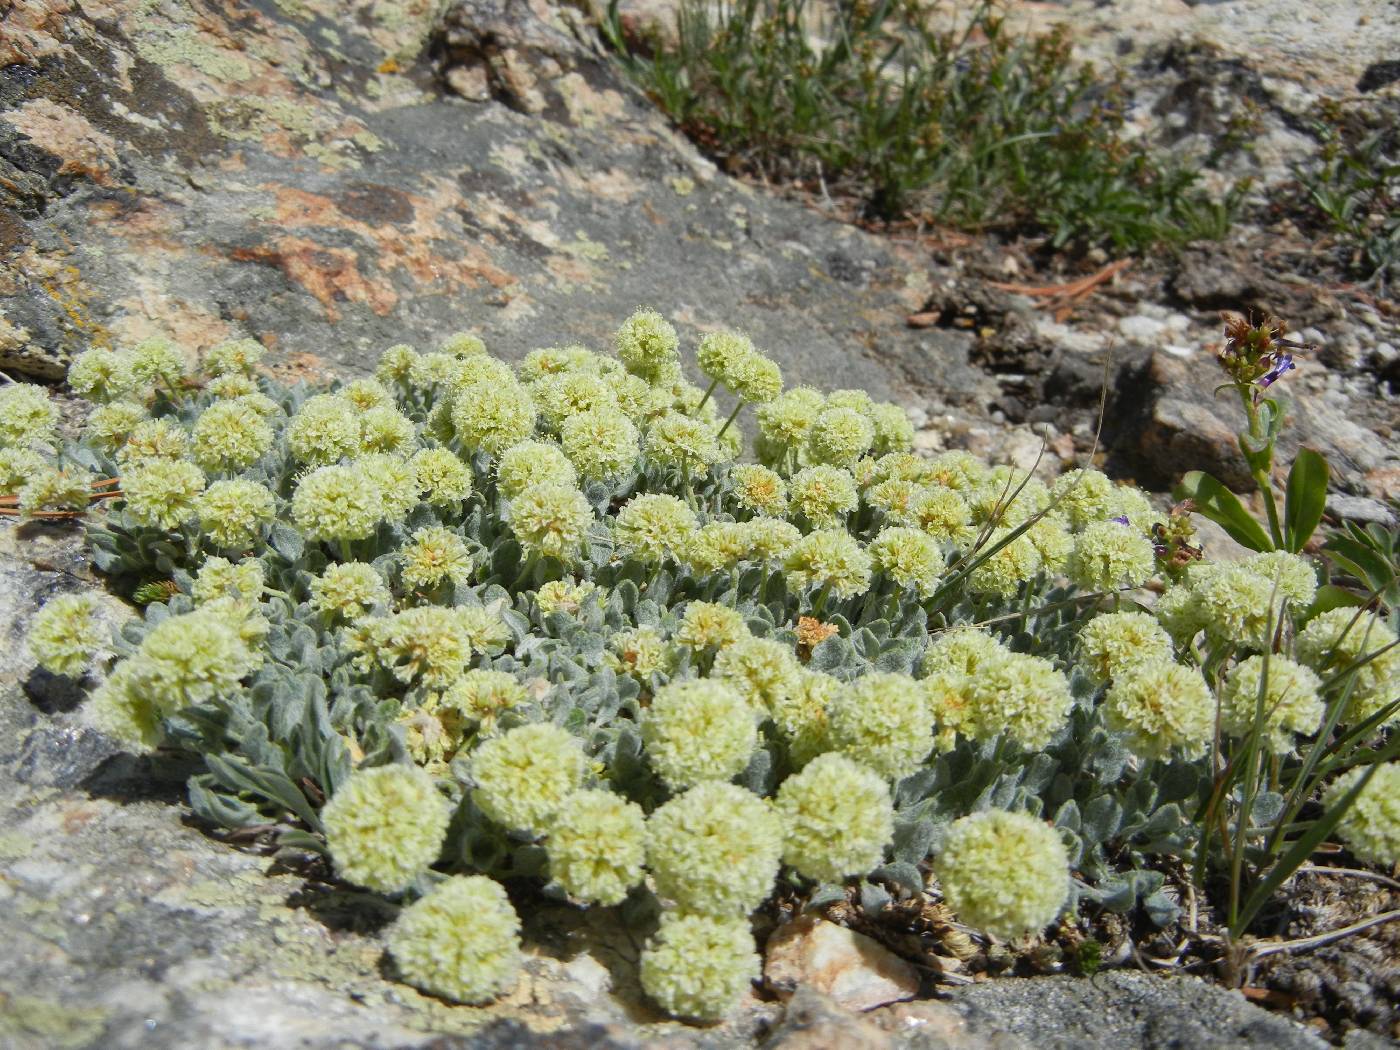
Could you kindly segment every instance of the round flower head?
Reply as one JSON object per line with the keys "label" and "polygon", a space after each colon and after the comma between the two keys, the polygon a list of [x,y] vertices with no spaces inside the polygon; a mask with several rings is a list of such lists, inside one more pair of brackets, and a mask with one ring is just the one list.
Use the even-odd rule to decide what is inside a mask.
{"label": "round flower head", "polygon": [[179,349],[167,340],[159,337],[153,337],[138,344],[131,352],[131,364],[133,372],[139,384],[148,385],[157,384],[168,387],[177,386],[185,377],[186,366],[184,356]]}
{"label": "round flower head", "polygon": [[1255,554],[1244,560],[1243,565],[1275,586],[1279,600],[1286,600],[1296,613],[1308,608],[1316,597],[1317,579],[1312,564],[1298,555],[1283,551],[1276,551]]}
{"label": "round flower head", "polygon": [[0,448],[0,495],[14,495],[21,491],[33,478],[51,469],[44,457],[27,448]]}
{"label": "round flower head", "polygon": [[813,759],[801,772],[784,780],[775,802],[784,830],[783,861],[808,879],[836,884],[848,877],[867,874],[881,863],[885,849],[893,837],[893,805],[887,784],[879,775],[842,755],[828,752]]}
{"label": "round flower head", "polygon": [[618,404],[609,381],[591,372],[572,371],[542,379],[531,385],[531,394],[539,407],[541,417],[550,428],[557,430],[567,418],[582,412],[596,409],[618,411]]}
{"label": "round flower head", "polygon": [[748,548],[748,556],[751,561],[783,563],[802,537],[801,531],[789,522],[780,519],[764,517],[756,517],[743,524],[744,535]]}
{"label": "round flower head", "polygon": [[192,590],[192,595],[197,605],[227,597],[256,601],[260,599],[265,585],[263,566],[257,559],[251,558],[235,563],[220,557],[212,557],[207,559],[196,575]]}
{"label": "round flower head", "polygon": [[715,917],[741,916],[750,912],[768,897],[778,872],[782,841],[781,823],[768,803],[742,788],[718,781],[705,781],[655,810],[647,823],[647,858],[659,896],[675,901],[682,910]]}
{"label": "round flower head", "polygon": [[1119,511],[1116,501],[1116,485],[1108,476],[1095,469],[1075,469],[1060,475],[1051,486],[1051,495],[1059,512],[1068,518],[1073,529],[1081,530],[1092,524],[1107,521],[1118,515]]}
{"label": "round flower head", "polygon": [[406,344],[395,344],[382,353],[375,369],[375,377],[384,383],[402,382],[407,379],[419,356],[413,348]]}
{"label": "round flower head", "polygon": [[443,704],[451,710],[466,724],[479,727],[485,733],[493,732],[502,713],[521,706],[526,702],[526,690],[513,675],[506,672],[481,669],[474,669],[468,671],[451,686],[443,696]]}
{"label": "round flower head", "polygon": [[[264,419],[271,420],[278,419],[284,415],[284,410],[282,406],[260,391],[240,392],[234,399],[258,412]],[[225,381],[235,378],[230,376],[222,377]],[[217,393],[211,389],[210,393]]]}
{"label": "round flower head", "polygon": [[213,347],[206,353],[203,363],[204,370],[212,375],[221,375],[231,373],[241,373],[250,376],[265,354],[265,349],[256,339],[245,338],[223,342]]}
{"label": "round flower head", "polygon": [[737,466],[730,472],[730,478],[733,483],[733,496],[740,507],[759,515],[777,516],[783,514],[787,507],[787,488],[781,477],[775,472],[764,466],[750,464]]}
{"label": "round flower head", "polygon": [[744,637],[721,649],[714,663],[713,676],[726,681],[740,692],[754,710],[767,713],[788,698],[800,685],[800,667],[793,649],[783,642],[768,638]]}
{"label": "round flower head", "polygon": [[875,403],[868,393],[860,389],[838,389],[827,395],[826,404],[830,407],[847,408],[867,416],[873,411]]}
{"label": "round flower head", "polygon": [[1153,613],[1179,646],[1185,645],[1204,629],[1207,623],[1206,613],[1199,592],[1228,566],[1212,562],[1196,562],[1188,567],[1181,581],[1168,587],[1153,606]]}
{"label": "round flower head", "polygon": [[238,629],[221,608],[205,607],[183,615],[169,617],[158,624],[145,636],[138,651],[128,662],[134,686],[144,691],[162,713],[172,713],[184,707],[235,691],[243,678],[254,670],[261,659],[250,650]]}
{"label": "round flower head", "polygon": [[790,588],[799,591],[808,586],[828,587],[838,597],[851,597],[865,593],[869,586],[871,573],[871,559],[850,534],[840,529],[824,529],[810,533],[793,546],[784,563]]}
{"label": "round flower head", "polygon": [[445,688],[461,676],[473,656],[473,642],[464,629],[463,615],[467,609],[435,606],[421,606],[383,617],[365,618],[358,621],[345,636],[349,648],[359,653],[356,664],[366,670],[375,662],[406,684],[418,679],[428,688]]}
{"label": "round flower head", "polygon": [[333,394],[318,394],[307,399],[288,424],[286,434],[289,449],[297,462],[311,466],[321,466],[333,464],[360,451],[360,425],[356,407],[346,399]]}
{"label": "round flower head", "polygon": [[692,601],[687,604],[685,612],[674,636],[676,643],[697,652],[713,649],[722,649],[749,637],[749,630],[742,615],[737,609],[717,603]]}
{"label": "round flower head", "polygon": [[648,564],[658,564],[669,558],[677,559],[683,555],[698,524],[694,513],[677,497],[665,494],[649,494],[635,497],[622,507],[615,520],[615,532],[619,549],[629,556]]}
{"label": "round flower head", "polygon": [[1146,536],[1131,526],[1109,520],[1090,523],[1077,535],[1065,570],[1069,579],[1080,588],[1090,591],[1108,591],[1141,586],[1153,573],[1155,566],[1154,546]]}
{"label": "round flower head", "polygon": [[428,353],[415,358],[409,370],[408,381],[414,388],[427,395],[467,384],[464,375],[464,364],[462,360],[451,355],[440,353]]}
{"label": "round flower head", "polygon": [[[1042,560],[1038,550],[1027,533],[1023,533],[1003,545],[973,569],[968,577],[968,586],[975,591],[1011,598],[1017,594],[1021,584],[1034,578],[1042,566]],[[995,529],[986,540],[982,551],[992,550],[1008,538],[1011,529]]]}
{"label": "round flower head", "polygon": [[271,447],[274,437],[272,429],[262,416],[240,400],[216,402],[204,411],[195,422],[192,433],[192,453],[196,463],[210,473],[237,473],[255,464]]}
{"label": "round flower head", "polygon": [[84,427],[84,438],[109,452],[123,445],[135,429],[148,418],[145,407],[132,401],[115,401],[98,406],[88,417]]}
{"label": "round flower head", "polygon": [[817,465],[800,470],[790,479],[789,490],[791,509],[800,512],[817,528],[826,528],[837,524],[840,519],[858,507],[858,497],[854,480],[849,471],[831,465]]}
{"label": "round flower head", "polygon": [[457,359],[455,387],[459,390],[487,385],[521,387],[508,363],[487,355],[477,355]]}
{"label": "round flower head", "polygon": [[409,461],[399,456],[387,454],[367,454],[356,459],[351,466],[360,472],[372,490],[378,505],[377,521],[391,523],[401,522],[420,501],[420,493],[414,468]]}
{"label": "round flower head", "polygon": [[337,391],[338,395],[357,409],[364,412],[377,408],[394,408],[393,397],[385,386],[376,378],[361,378],[348,383]]}
{"label": "round flower head", "polygon": [[214,545],[227,550],[247,549],[258,542],[263,527],[275,519],[276,504],[272,493],[263,485],[243,479],[215,481],[194,502],[200,530]]}
{"label": "round flower head", "polygon": [[642,881],[645,852],[645,817],[641,808],[613,793],[601,790],[581,790],[566,798],[546,844],[550,878],[577,900],[605,905],[615,905],[622,902],[631,888]]}
{"label": "round flower head", "polygon": [[1270,645],[1272,633],[1279,632],[1283,610],[1283,596],[1273,581],[1254,571],[1247,564],[1240,563],[1226,566],[1194,588],[1195,604],[1208,635],[1215,641],[1230,641],[1241,646],[1262,650]]}
{"label": "round flower head", "polygon": [[656,391],[643,378],[627,373],[609,376],[613,393],[620,411],[633,423],[639,424],[656,415],[663,414],[668,410],[667,406],[658,404]]}
{"label": "round flower head", "polygon": [[533,435],[536,421],[536,408],[526,389],[517,383],[493,383],[487,382],[465,387],[457,393],[453,406],[451,419],[457,435],[464,447],[473,452],[480,450],[496,455]]}
{"label": "round flower head", "polygon": [[961,818],[952,824],[932,865],[946,901],[961,921],[1002,938],[1013,938],[1038,932],[1055,920],[1069,893],[1069,860],[1066,848],[1054,828],[1028,814],[991,810]]}
{"label": "round flower head", "polygon": [[830,741],[835,749],[888,779],[896,780],[914,773],[933,747],[933,720],[918,683],[906,675],[890,673],[872,673],[844,686],[832,700],[828,708]]}
{"label": "round flower head", "polygon": [[365,409],[360,416],[361,434],[359,451],[369,453],[394,453],[405,452],[414,447],[415,430],[413,422],[390,405]]}
{"label": "round flower head", "polygon": [[1051,497],[1048,488],[1036,478],[1027,476],[1010,465],[999,465],[986,472],[981,481],[965,494],[974,518],[979,523],[994,522],[1009,527],[1020,523],[1049,507]]}
{"label": "round flower head", "polygon": [[722,331],[704,335],[697,348],[696,361],[702,372],[711,379],[719,382],[732,389],[735,385],[737,375],[742,362],[756,351],[750,337],[738,332]]}
{"label": "round flower head", "polygon": [[1153,615],[1140,612],[1117,612],[1096,616],[1081,628],[1078,635],[1079,666],[1096,682],[1102,683],[1117,676],[1126,668],[1144,659],[1170,659],[1172,655],[1172,639]]}
{"label": "round flower head", "polygon": [[217,399],[232,400],[244,397],[262,396],[257,384],[251,377],[236,373],[231,373],[216,376],[205,385],[206,392]]}
{"label": "round flower head", "polygon": [[747,920],[669,913],[662,918],[660,927],[641,955],[639,973],[642,988],[651,999],[673,1016],[705,1021],[719,1021],[735,1006],[747,987],[761,975],[761,964]]}
{"label": "round flower head", "polygon": [[684,553],[684,559],[698,573],[702,575],[722,571],[731,571],[750,555],[749,531],[745,524],[722,521],[711,521],[692,535]]}
{"label": "round flower head", "polygon": [[392,598],[383,577],[373,565],[362,562],[346,562],[328,566],[320,575],[312,577],[310,583],[311,606],[319,612],[352,621],[364,616],[377,606],[387,606]]}
{"label": "round flower head", "polygon": [[942,487],[933,487],[924,490],[910,505],[911,523],[939,542],[962,546],[971,541],[975,534],[971,524],[971,511],[965,499],[955,490]]}
{"label": "round flower head", "polygon": [[481,744],[472,756],[471,774],[476,786],[472,794],[473,800],[486,816],[508,829],[541,834],[547,830],[564,800],[580,786],[586,765],[586,758],[577,740],[564,729],[545,723],[535,723],[510,730]]}
{"label": "round flower head", "polygon": [[728,384],[742,402],[753,404],[763,404],[771,402],[782,393],[782,376],[780,367],[769,358],[756,351],[742,357],[736,361]]}
{"label": "round flower head", "polygon": [[379,521],[382,508],[379,489],[366,475],[359,465],[332,465],[318,468],[301,479],[292,497],[291,510],[294,522],[307,538],[313,540],[345,541],[363,539],[373,533]]}
{"label": "round flower head", "polygon": [[1054,513],[1049,513],[1033,522],[1025,534],[1041,557],[1043,568],[1049,573],[1058,573],[1066,570],[1076,541],[1069,531],[1065,519]]}
{"label": "round flower head", "polygon": [[547,582],[540,587],[534,598],[541,615],[545,616],[560,612],[572,615],[577,612],[586,598],[595,591],[594,585],[588,582],[578,583],[572,580],[557,580]]}
{"label": "round flower head", "polygon": [[398,972],[406,982],[433,995],[468,1004],[485,1003],[515,986],[523,961],[518,939],[520,922],[502,886],[489,878],[479,876],[452,876],[403,911],[388,933],[388,946]]}
{"label": "round flower head", "polygon": [[[1299,660],[1320,671],[1339,672],[1360,660],[1366,660],[1342,679],[1339,688],[1348,698],[1343,721],[1349,725],[1364,721],[1400,696],[1400,646],[1395,645],[1396,636],[1380,617],[1348,608],[1340,608],[1324,612],[1310,621],[1298,635],[1296,649]],[[1386,721],[1392,725],[1400,715]]]}
{"label": "round flower head", "polygon": [[693,418],[676,412],[668,412],[653,423],[647,433],[644,450],[647,457],[655,463],[679,467],[701,475],[712,465],[721,461],[723,454],[716,438],[716,429],[710,422]]}
{"label": "round flower head", "polygon": [[109,403],[129,397],[134,393],[137,383],[128,355],[101,349],[93,349],[78,355],[69,367],[67,377],[69,387],[80,396],[97,403]]}
{"label": "round flower head", "polygon": [[[1392,761],[1377,768],[1337,827],[1337,834],[1358,860],[1390,869],[1400,863],[1400,762]],[[1339,804],[1343,797],[1351,791],[1364,772],[1364,768],[1356,768],[1340,777],[1324,791],[1323,804],[1329,809]]]}
{"label": "round flower head", "polygon": [[162,741],[161,712],[151,696],[139,687],[130,660],[117,665],[112,672],[93,692],[84,706],[84,710],[97,728],[131,750],[142,753],[154,750]]}
{"label": "round flower head", "polygon": [[0,387],[0,447],[24,447],[52,444],[58,420],[58,411],[44,388],[32,384],[8,383]]}
{"label": "round flower head", "polygon": [[874,441],[874,428],[868,418],[854,409],[828,406],[815,420],[808,435],[807,450],[813,461],[840,467],[850,467],[870,450]]}
{"label": "round flower head", "polygon": [[583,478],[590,480],[607,480],[618,477],[633,467],[639,454],[637,428],[620,410],[599,409],[581,413],[566,419],[560,431],[564,453]]}
{"label": "round flower head", "polygon": [[780,455],[792,449],[804,448],[810,431],[826,402],[819,392],[807,387],[795,387],[759,408],[757,417],[761,438]]}
{"label": "round flower head", "polygon": [[[881,513],[888,522],[895,525],[909,526],[917,524],[913,514],[913,505],[926,494],[926,489],[914,482],[899,478],[892,478],[874,483],[865,489],[863,497],[867,505]],[[858,468],[871,462],[868,458],[861,461]]]}
{"label": "round flower head", "polygon": [[470,468],[447,448],[421,448],[408,460],[417,482],[417,488],[429,505],[446,508],[455,506],[468,498],[472,492],[472,474]]}
{"label": "round flower head", "polygon": [[1111,517],[1121,519],[1126,518],[1133,528],[1150,535],[1152,525],[1162,517],[1152,505],[1146,493],[1132,485],[1117,485],[1114,490],[1111,500]]}
{"label": "round flower head", "polygon": [[1104,699],[1104,713],[1109,727],[1126,735],[1130,749],[1144,758],[1164,757],[1174,750],[1189,758],[1202,754],[1211,740],[1214,730],[1216,701],[1209,687],[1199,671],[1160,658],[1137,662],[1125,668],[1115,679]]}
{"label": "round flower head", "polygon": [[975,456],[964,450],[953,450],[934,457],[928,465],[927,483],[953,489],[966,496],[981,485],[989,472],[987,466]]}
{"label": "round flower head", "polygon": [[663,381],[679,374],[678,338],[674,328],[656,310],[638,309],[620,326],[614,337],[615,352],[628,371],[652,382]]}
{"label": "round flower head", "polygon": [[1000,658],[992,661],[969,682],[973,690],[974,716],[973,737],[988,740],[1002,733],[1028,751],[1043,749],[1068,721],[1072,703],[1068,679],[1047,659],[1004,650]]}
{"label": "round flower head", "polygon": [[882,530],[868,548],[876,569],[901,587],[926,595],[933,593],[945,565],[943,554],[938,544],[930,536],[917,529],[895,527]]}
{"label": "round flower head", "polygon": [[546,484],[576,488],[578,474],[560,446],[550,441],[528,440],[512,446],[501,453],[497,466],[497,482],[500,492],[508,499],[513,499],[531,485]]}
{"label": "round flower head", "polygon": [[679,791],[705,781],[727,781],[744,769],[757,744],[757,723],[745,699],[727,683],[711,680],[693,680],[666,685],[657,692],[642,724],[642,737],[651,766],[670,790]]}
{"label": "round flower head", "polygon": [[457,332],[449,335],[439,347],[439,352],[458,357],[468,357],[487,354],[487,348],[483,340],[477,335],[465,332]]}
{"label": "round flower head", "polygon": [[92,477],[85,470],[55,470],[44,465],[33,472],[19,489],[19,509],[25,518],[44,511],[83,511],[87,509],[92,493]]}
{"label": "round flower head", "polygon": [[196,515],[198,499],[205,487],[204,474],[192,463],[181,460],[153,460],[126,472],[123,478],[122,487],[127,512],[140,524],[166,530],[177,528]]}
{"label": "round flower head", "polygon": [[27,638],[29,648],[41,666],[52,674],[75,678],[81,677],[97,650],[96,599],[91,593],[58,596],[47,601],[35,616]]}
{"label": "round flower head", "polygon": [[449,580],[455,583],[467,583],[472,570],[472,556],[462,538],[449,529],[441,526],[431,526],[416,530],[408,541],[396,553],[402,568],[402,578],[405,585],[411,588],[433,588]]}
{"label": "round flower head", "polygon": [[913,425],[903,409],[895,404],[886,402],[874,405],[870,413],[875,435],[872,450],[877,455],[908,452],[913,446],[915,434]]}
{"label": "round flower head", "polygon": [[799,768],[830,748],[828,709],[843,684],[831,675],[804,669],[800,673],[798,687],[786,697],[773,705],[770,713],[774,724],[787,743],[792,764]]}
{"label": "round flower head", "polygon": [[527,553],[538,553],[571,564],[577,559],[588,529],[594,520],[593,511],[583,494],[573,487],[560,484],[545,483],[528,485],[510,504],[510,528]]}
{"label": "round flower head", "polygon": [[451,810],[427,775],[413,766],[389,765],[355,771],[340,787],[320,813],[337,875],[346,881],[383,893],[397,893],[405,889],[439,857]]}
{"label": "round flower head", "polygon": [[133,428],[118,453],[118,462],[124,471],[155,460],[172,460],[184,457],[188,450],[188,439],[186,433],[178,424],[168,419],[145,419]]}
{"label": "round flower head", "polygon": [[669,674],[674,670],[676,654],[660,633],[654,628],[644,626],[614,633],[608,640],[608,651],[605,655],[605,661],[617,674],[630,676],[642,683],[648,683],[654,674]]}
{"label": "round flower head", "polygon": [[578,370],[592,371],[594,367],[590,360],[592,353],[581,347],[547,347],[533,350],[526,354],[518,367],[518,377],[521,382],[531,383],[552,376]]}
{"label": "round flower head", "polygon": [[1266,671],[1264,656],[1256,655],[1244,660],[1230,671],[1220,695],[1222,728],[1238,738],[1247,735],[1255,724],[1262,692],[1264,744],[1277,754],[1288,754],[1294,749],[1294,734],[1310,735],[1318,731],[1325,709],[1319,695],[1321,682],[1312,670],[1279,655],[1269,656]]}
{"label": "round flower head", "polygon": [[971,677],[975,677],[1001,660],[1008,650],[989,632],[973,628],[961,628],[941,634],[924,655],[921,668],[925,675],[948,673]]}

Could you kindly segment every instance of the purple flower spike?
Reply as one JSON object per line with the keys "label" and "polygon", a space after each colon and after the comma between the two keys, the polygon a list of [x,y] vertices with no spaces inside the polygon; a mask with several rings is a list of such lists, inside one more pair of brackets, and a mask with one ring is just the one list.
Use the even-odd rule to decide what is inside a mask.
{"label": "purple flower spike", "polygon": [[1261,388],[1268,388],[1288,371],[1296,368],[1291,354],[1285,353],[1277,357],[1273,366],[1262,376],[1256,381]]}

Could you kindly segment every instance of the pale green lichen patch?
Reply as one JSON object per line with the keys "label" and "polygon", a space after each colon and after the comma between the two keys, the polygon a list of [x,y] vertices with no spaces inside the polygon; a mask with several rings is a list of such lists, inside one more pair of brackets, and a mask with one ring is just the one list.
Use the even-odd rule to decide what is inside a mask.
{"label": "pale green lichen patch", "polygon": [[15,1045],[24,1045],[33,1040],[40,1040],[42,1045],[58,1050],[93,1045],[102,1034],[108,1012],[102,1008],[71,1004],[25,995],[9,995],[0,991],[0,1036],[15,1040]]}

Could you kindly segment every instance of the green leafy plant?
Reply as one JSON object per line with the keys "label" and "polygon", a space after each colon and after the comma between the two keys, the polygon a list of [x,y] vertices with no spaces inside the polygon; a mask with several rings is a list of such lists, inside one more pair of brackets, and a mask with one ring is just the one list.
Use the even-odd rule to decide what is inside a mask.
{"label": "green leafy plant", "polygon": [[1294,168],[1306,203],[1322,226],[1335,238],[1344,268],[1384,293],[1400,267],[1400,152],[1393,127],[1370,128],[1333,102],[1324,107],[1315,128],[1323,144],[1317,161]]}
{"label": "green leafy plant", "polygon": [[1198,189],[1196,171],[1158,157],[1122,135],[1123,109],[1118,83],[1069,61],[1069,38],[1063,30],[1023,40],[1007,29],[994,3],[980,2],[948,29],[921,0],[868,0],[829,8],[802,0],[744,0],[719,6],[688,0],[677,11],[674,44],[659,37],[638,48],[625,30],[613,0],[602,29],[626,69],[684,131],[733,165],[766,177],[843,189],[863,199],[871,216],[896,219],[908,208],[966,228],[1043,233],[1053,246],[1102,244],[1128,250],[1224,234],[1243,196],[1240,186],[1216,202]]}
{"label": "green leafy plant", "polygon": [[[612,908],[643,939],[640,984],[663,1010],[704,1021],[722,1017],[760,967],[747,919],[780,892],[813,908],[851,900],[871,916],[899,899],[938,895],[998,937],[1034,938],[1046,923],[1109,910],[1166,926],[1179,912],[1167,873],[1195,852],[1207,901],[1222,870],[1230,881],[1219,908],[1240,935],[1293,868],[1333,830],[1368,860],[1386,858],[1390,831],[1364,777],[1393,758],[1400,650],[1382,618],[1344,607],[1315,614],[1316,565],[1290,550],[1265,550],[1234,566],[1199,562],[1185,512],[1159,513],[1145,493],[1086,468],[1047,483],[958,451],[920,458],[904,412],[858,391],[785,388],[777,365],[735,332],[706,336],[695,354],[709,389],[686,380],[676,332],[661,315],[642,309],[619,326],[611,355],[575,346],[534,350],[511,366],[463,334],[427,354],[392,346],[369,378],[319,389],[281,386],[256,371],[262,348],[246,340],[213,348],[196,372],[164,341],[80,356],[69,383],[96,403],[76,441],[58,440],[56,410],[39,387],[0,387],[0,508],[19,518],[82,522],[96,568],[142,607],[100,656],[93,600],[54,600],[36,614],[28,646],[49,671],[89,681],[87,716],[133,751],[179,752],[198,763],[188,801],[201,820],[326,860],[336,875],[400,909],[384,940],[401,977],[444,998],[479,1003],[509,988],[519,973],[519,921],[500,881],[585,907]],[[1279,517],[1279,542],[1302,544],[1315,525],[1312,493],[1304,482]],[[1153,606],[1142,589],[1156,579],[1171,583]]]}

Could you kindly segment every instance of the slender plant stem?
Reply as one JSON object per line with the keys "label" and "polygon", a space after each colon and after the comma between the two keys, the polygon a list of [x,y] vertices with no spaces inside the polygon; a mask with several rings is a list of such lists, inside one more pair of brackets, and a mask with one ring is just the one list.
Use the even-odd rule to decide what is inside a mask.
{"label": "slender plant stem", "polygon": [[744,404],[741,400],[735,407],[716,436],[716,440],[722,438],[743,407]]}

